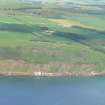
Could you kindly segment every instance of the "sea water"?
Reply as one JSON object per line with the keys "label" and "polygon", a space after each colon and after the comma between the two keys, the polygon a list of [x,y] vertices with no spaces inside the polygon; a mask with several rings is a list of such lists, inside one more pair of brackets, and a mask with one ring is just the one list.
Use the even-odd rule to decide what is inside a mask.
{"label": "sea water", "polygon": [[0,105],[105,105],[105,77],[58,77],[51,77],[53,78],[45,77],[40,77],[42,78],[34,77],[0,77]]}

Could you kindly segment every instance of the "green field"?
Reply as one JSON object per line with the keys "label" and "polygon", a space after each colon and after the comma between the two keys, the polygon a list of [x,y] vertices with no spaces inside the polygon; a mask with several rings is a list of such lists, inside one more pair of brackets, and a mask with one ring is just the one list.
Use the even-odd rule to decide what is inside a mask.
{"label": "green field", "polygon": [[[98,7],[99,11],[93,9],[97,6],[93,6],[90,8],[92,8],[91,12],[87,9],[83,11],[80,9],[77,11],[73,10],[69,8],[62,7],[58,5],[50,4],[40,4],[36,5],[29,3],[17,1],[12,2],[2,1],[0,5],[0,72],[32,72],[36,71],[51,72],[77,72],[75,73],[82,72],[105,72],[105,16],[103,12],[104,11],[102,7]],[[56,9],[53,9],[55,5]],[[59,9],[60,7],[62,11]],[[48,6],[51,5],[51,7]]]}

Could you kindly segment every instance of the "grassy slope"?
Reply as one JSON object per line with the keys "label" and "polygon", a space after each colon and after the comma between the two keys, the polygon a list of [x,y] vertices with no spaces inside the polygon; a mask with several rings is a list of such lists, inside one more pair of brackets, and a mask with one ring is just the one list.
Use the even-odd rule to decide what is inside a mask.
{"label": "grassy slope", "polygon": [[[105,67],[105,51],[104,47],[105,43],[105,34],[104,29],[105,31],[104,24],[104,16],[101,17],[95,16],[92,19],[91,16],[79,15],[79,14],[75,16],[74,15],[69,17],[67,16],[61,24],[58,23],[54,21],[50,21],[54,18],[48,18],[40,16],[40,17],[32,15],[28,13],[21,11],[14,11],[16,15],[10,15],[8,16],[9,11],[6,12],[1,10],[0,15],[0,71],[3,72],[8,72],[12,71],[16,72],[20,72],[25,71],[23,72],[44,71],[49,71],[53,72],[58,71],[64,72],[68,71],[77,72],[82,72],[84,71],[88,72],[95,71],[103,71],[104,73]],[[66,22],[64,21],[70,21],[70,25],[72,21],[73,27],[65,27]],[[18,6],[20,7],[25,4],[19,4]],[[3,2],[2,6],[4,7],[3,5],[7,3]],[[18,8],[14,6],[13,8]],[[21,15],[16,13],[21,13]]]}

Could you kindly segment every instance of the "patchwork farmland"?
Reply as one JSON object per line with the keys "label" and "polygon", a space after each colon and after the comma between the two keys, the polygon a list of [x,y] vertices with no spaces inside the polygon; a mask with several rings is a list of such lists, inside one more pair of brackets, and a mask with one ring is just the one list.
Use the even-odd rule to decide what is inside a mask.
{"label": "patchwork farmland", "polygon": [[[71,3],[55,4],[57,3],[44,3],[36,1],[32,2],[33,3],[19,0],[14,0],[10,2],[9,0],[1,0],[0,7],[0,70],[1,74],[4,73],[20,72],[24,73],[43,72],[52,72],[56,73],[61,72],[65,73],[67,72],[79,74],[84,73],[89,73],[93,72],[100,73],[105,73],[105,11],[105,6],[96,4],[95,5],[85,4],[71,5]],[[67,6],[68,4],[68,8],[66,8]]]}

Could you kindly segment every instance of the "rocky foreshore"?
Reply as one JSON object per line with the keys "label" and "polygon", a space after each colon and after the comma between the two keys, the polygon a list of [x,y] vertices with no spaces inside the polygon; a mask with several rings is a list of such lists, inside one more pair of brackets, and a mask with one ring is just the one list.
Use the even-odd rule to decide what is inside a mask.
{"label": "rocky foreshore", "polygon": [[102,72],[98,73],[93,71],[91,72],[86,73],[88,72],[82,72],[78,73],[74,72],[53,72],[55,73],[49,72],[34,72],[30,73],[26,72],[27,73],[23,72],[0,72],[0,76],[30,76],[43,77],[55,77],[68,76],[85,76],[83,77],[90,76],[98,76],[105,75],[105,73]]}

